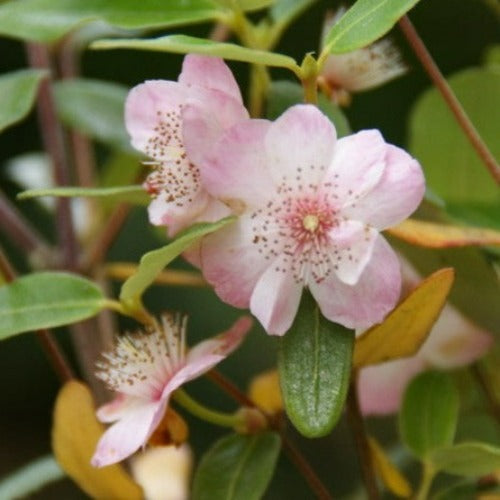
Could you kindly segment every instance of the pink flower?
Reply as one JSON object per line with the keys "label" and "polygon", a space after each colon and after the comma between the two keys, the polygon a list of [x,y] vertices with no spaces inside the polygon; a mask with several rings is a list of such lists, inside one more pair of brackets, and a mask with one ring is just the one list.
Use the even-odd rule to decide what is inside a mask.
{"label": "pink flower", "polygon": [[164,226],[168,226],[170,236],[196,221],[214,221],[230,213],[226,207],[209,196],[200,183],[199,170],[186,153],[184,146],[182,110],[190,102],[197,102],[213,119],[212,127],[215,134],[249,116],[243,105],[239,88],[230,70],[221,59],[205,56],[189,55],[184,58],[182,71],[177,82],[160,80],[148,81],[132,89],[127,98],[125,109],[125,123],[134,147],[147,155],[154,170],[147,178],[144,186],[153,198],[149,208],[149,217],[152,224]]}
{"label": "pink flower", "polygon": [[[420,372],[431,369],[446,370],[464,366],[483,356],[493,343],[492,336],[469,320],[453,307],[447,304],[444,308],[427,339],[415,356],[400,359],[363,368],[360,373],[358,384],[358,391],[361,409],[364,414],[381,415],[395,413],[399,409],[406,386]],[[408,288],[416,286],[420,280],[420,276],[406,260],[402,259],[403,283]]]}
{"label": "pink flower", "polygon": [[108,423],[115,422],[101,437],[92,460],[93,466],[100,467],[115,463],[128,457],[146,443],[164,416],[172,393],[183,384],[205,373],[222,360],[238,347],[251,326],[251,320],[247,317],[242,317],[225,333],[200,343],[186,353],[185,342],[185,319],[165,315],[155,331],[147,334],[138,334],[120,337],[113,352],[104,355],[105,361],[100,364],[101,371],[97,374],[110,388],[119,394],[114,400],[98,409],[97,416],[101,421]]}
{"label": "pink flower", "polygon": [[[363,328],[380,321],[394,306],[400,294],[400,272],[396,255],[378,232],[401,221],[414,211],[424,195],[424,180],[419,164],[404,151],[385,142],[377,130],[365,131],[337,140],[334,126],[315,106],[298,105],[291,108],[273,123],[265,120],[247,120],[229,129],[212,148],[204,145],[205,158],[199,158],[201,176],[206,190],[225,202],[241,215],[235,223],[204,239],[201,246],[201,264],[205,278],[213,285],[221,299],[237,307],[249,307],[270,334],[282,335],[289,329],[297,311],[303,287],[308,287],[327,318],[350,328]],[[210,128],[210,119],[192,105],[185,113],[186,148],[191,151],[192,141],[199,145]]]}

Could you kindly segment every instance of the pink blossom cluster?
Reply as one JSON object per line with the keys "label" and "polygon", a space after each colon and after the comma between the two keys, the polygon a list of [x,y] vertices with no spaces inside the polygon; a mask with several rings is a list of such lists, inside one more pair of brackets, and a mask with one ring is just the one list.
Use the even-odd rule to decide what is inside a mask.
{"label": "pink blossom cluster", "polygon": [[310,290],[325,317],[349,328],[360,329],[381,321],[399,299],[401,281],[398,258],[379,232],[408,217],[420,203],[425,189],[422,171],[417,161],[400,148],[386,143],[378,130],[366,130],[337,140],[334,124],[314,105],[294,105],[275,121],[248,118],[236,81],[222,59],[188,54],[178,82],[148,81],[132,90],[126,103],[126,124],[134,146],[150,158],[153,168],[144,185],[154,198],[148,212],[152,223],[167,226],[170,236],[197,221],[214,221],[228,214],[238,215],[237,221],[202,240],[196,262],[221,299],[233,306],[250,309],[270,335],[283,335],[290,327],[296,314],[304,286]]}

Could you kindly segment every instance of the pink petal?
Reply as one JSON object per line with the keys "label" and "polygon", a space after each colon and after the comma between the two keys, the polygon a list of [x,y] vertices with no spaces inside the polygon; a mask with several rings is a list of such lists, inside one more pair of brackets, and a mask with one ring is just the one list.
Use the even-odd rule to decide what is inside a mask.
{"label": "pink petal", "polygon": [[277,186],[284,184],[295,191],[314,190],[319,183],[332,159],[336,138],[336,131],[330,120],[313,105],[295,105],[282,114],[269,128],[265,141],[265,146],[267,154],[267,166],[272,175]]}
{"label": "pink petal", "polygon": [[241,103],[242,99],[239,87],[231,71],[221,58],[191,54],[185,57],[182,66],[182,71],[178,79],[179,83],[189,86],[196,85],[209,89],[221,91],[231,96]]}
{"label": "pink petal", "polygon": [[143,399],[135,398],[125,394],[119,393],[112,401],[99,407],[96,413],[97,419],[104,423],[109,423],[118,420],[128,413],[132,409],[143,404]]}
{"label": "pink petal", "polygon": [[400,407],[405,388],[414,376],[425,369],[426,365],[424,361],[417,357],[403,358],[376,365],[365,367],[360,372],[358,382],[358,394],[361,410],[364,415],[385,415],[397,412]]}
{"label": "pink petal", "polygon": [[422,200],[425,190],[425,182],[421,168],[418,162],[401,149],[387,144],[385,158],[385,169],[377,185],[352,207],[346,207],[344,213],[348,216],[366,222],[381,230],[399,223],[413,213]]}
{"label": "pink petal", "polygon": [[[180,132],[173,134],[166,133],[165,130],[173,131],[180,120],[180,107],[187,97],[187,88],[174,82],[159,80],[152,80],[136,86],[129,92],[125,105],[125,124],[133,146],[140,151],[157,160],[171,159],[171,152],[166,145],[176,148],[182,145],[182,138]],[[166,127],[163,131],[157,128]],[[167,139],[168,134],[172,136]],[[162,148],[158,143],[159,139]],[[170,112],[170,116],[165,115]]]}
{"label": "pink petal", "polygon": [[309,288],[325,317],[348,328],[357,329],[363,329],[382,321],[387,314],[393,309],[399,298],[401,286],[401,278],[397,256],[382,236],[379,235],[374,244],[371,258],[356,284],[351,286],[340,281],[335,274],[331,274],[324,280],[319,283],[313,281],[309,283]]}
{"label": "pink petal", "polygon": [[280,256],[271,264],[268,267],[259,279],[253,291],[250,302],[250,309],[254,315],[258,318],[268,334],[273,335],[281,335],[285,334],[292,324],[298,309],[302,292],[303,285],[295,279],[293,273],[288,264],[284,262],[284,257]]}
{"label": "pink petal", "polygon": [[[266,169],[266,159],[263,144],[265,135],[269,127],[269,122],[265,120],[246,120],[234,126],[227,130],[213,148],[205,160],[199,163],[201,177],[204,185],[208,192],[214,196],[224,200],[240,200],[246,204],[255,205],[262,204],[275,194],[272,181]],[[192,112],[189,122],[186,116],[186,127],[185,138],[191,152],[195,145],[206,151],[199,137],[205,134],[209,137],[213,136],[207,124],[208,117]]]}
{"label": "pink petal", "polygon": [[358,281],[362,272],[371,258],[374,244],[378,236],[378,232],[371,228],[357,221],[344,221],[329,231],[328,235],[330,239],[333,249],[330,253],[334,266],[335,273],[340,280],[346,284],[351,285],[355,285]]}
{"label": "pink petal", "polygon": [[215,291],[222,300],[234,306],[244,308],[248,307],[251,295],[257,281],[268,264],[264,257],[260,254],[256,245],[252,244],[253,234],[251,230],[251,222],[249,214],[244,214],[235,222],[219,231],[202,239],[201,256],[202,271],[206,280],[215,287]]}
{"label": "pink petal", "polygon": [[148,402],[134,408],[122,416],[120,420],[109,428],[102,436],[99,441],[94,455],[91,461],[92,465],[96,467],[101,467],[118,462],[128,457],[145,444],[164,414],[167,402],[164,400],[159,400],[154,402]]}
{"label": "pink petal", "polygon": [[430,365],[439,369],[450,369],[466,365],[483,356],[493,343],[493,337],[469,320],[458,311],[450,305],[446,305],[434,326],[430,335],[420,350],[419,355],[427,361]]}
{"label": "pink petal", "polygon": [[[359,198],[363,196],[378,183],[385,167],[384,159],[386,154],[387,146],[378,130],[367,130],[339,139],[336,144],[333,157],[322,183],[321,191],[325,194],[334,206],[346,208],[352,205],[357,206]],[[362,217],[357,219],[366,222]]]}

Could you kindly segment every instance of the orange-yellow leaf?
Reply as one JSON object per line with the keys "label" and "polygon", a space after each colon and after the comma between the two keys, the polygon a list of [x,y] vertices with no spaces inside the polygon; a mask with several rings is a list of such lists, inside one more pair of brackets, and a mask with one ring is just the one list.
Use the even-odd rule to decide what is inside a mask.
{"label": "orange-yellow leaf", "polygon": [[369,329],[357,339],[355,344],[353,364],[355,368],[379,363],[393,359],[410,356],[416,353],[427,337],[433,325],[437,319],[445,303],[454,279],[454,270],[450,268],[445,268],[437,271],[421,282],[386,318],[384,322]]}
{"label": "orange-yellow leaf", "polygon": [[495,230],[474,227],[458,226],[408,219],[398,225],[387,230],[388,233],[411,244],[431,248],[442,248],[472,246],[493,245],[500,245],[500,232]]}
{"label": "orange-yellow leaf", "polygon": [[96,420],[92,395],[85,384],[75,381],[70,381],[63,386],[58,395],[55,406],[52,434],[52,446],[56,459],[65,472],[91,497],[97,499],[103,499],[119,498],[125,500],[143,499],[142,490],[130,477],[120,465],[113,465],[99,469],[92,466],[90,460],[94,452],[98,440],[103,432],[103,426]]}
{"label": "orange-yellow leaf", "polygon": [[378,442],[373,437],[368,437],[368,442],[375,470],[377,474],[390,492],[401,498],[408,498],[411,496],[412,492],[410,485],[406,479],[402,474],[391,462]]}
{"label": "orange-yellow leaf", "polygon": [[283,410],[283,402],[280,388],[278,371],[274,369],[261,373],[252,379],[249,390],[249,398],[260,408],[270,414],[275,414]]}

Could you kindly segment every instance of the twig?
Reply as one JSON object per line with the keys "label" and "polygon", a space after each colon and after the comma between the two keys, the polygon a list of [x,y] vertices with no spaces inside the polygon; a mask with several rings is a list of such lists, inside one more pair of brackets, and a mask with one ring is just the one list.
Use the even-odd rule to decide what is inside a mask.
{"label": "twig", "polygon": [[441,94],[444,100],[454,115],[458,123],[481,159],[496,182],[500,184],[500,167],[488,147],[484,142],[454,93],[439,69],[416,30],[408,17],[404,15],[399,22],[399,26],[422,65],[425,70]]}
{"label": "twig", "polygon": [[[41,345],[52,367],[58,376],[62,383],[66,382],[74,377],[73,372],[68,362],[53,336],[47,329],[42,329],[35,332],[35,334]],[[0,247],[0,271],[7,281],[10,282],[16,278],[16,273],[6,256]]]}
{"label": "twig", "polygon": [[347,408],[348,420],[356,446],[358,453],[362,476],[368,496],[369,500],[377,500],[379,496],[376,479],[373,467],[373,461],[369,446],[365,427],[362,415],[360,410],[357,391],[357,374],[353,373],[347,399]]}
{"label": "twig", "polygon": [[[319,500],[332,500],[332,497],[315,472],[299,451],[288,438],[280,427],[276,425],[272,427],[279,433],[282,440],[284,450],[288,457],[295,465]],[[212,370],[207,374],[209,378],[237,402],[242,405],[252,407],[257,407],[254,403],[229,380],[216,370]]]}

